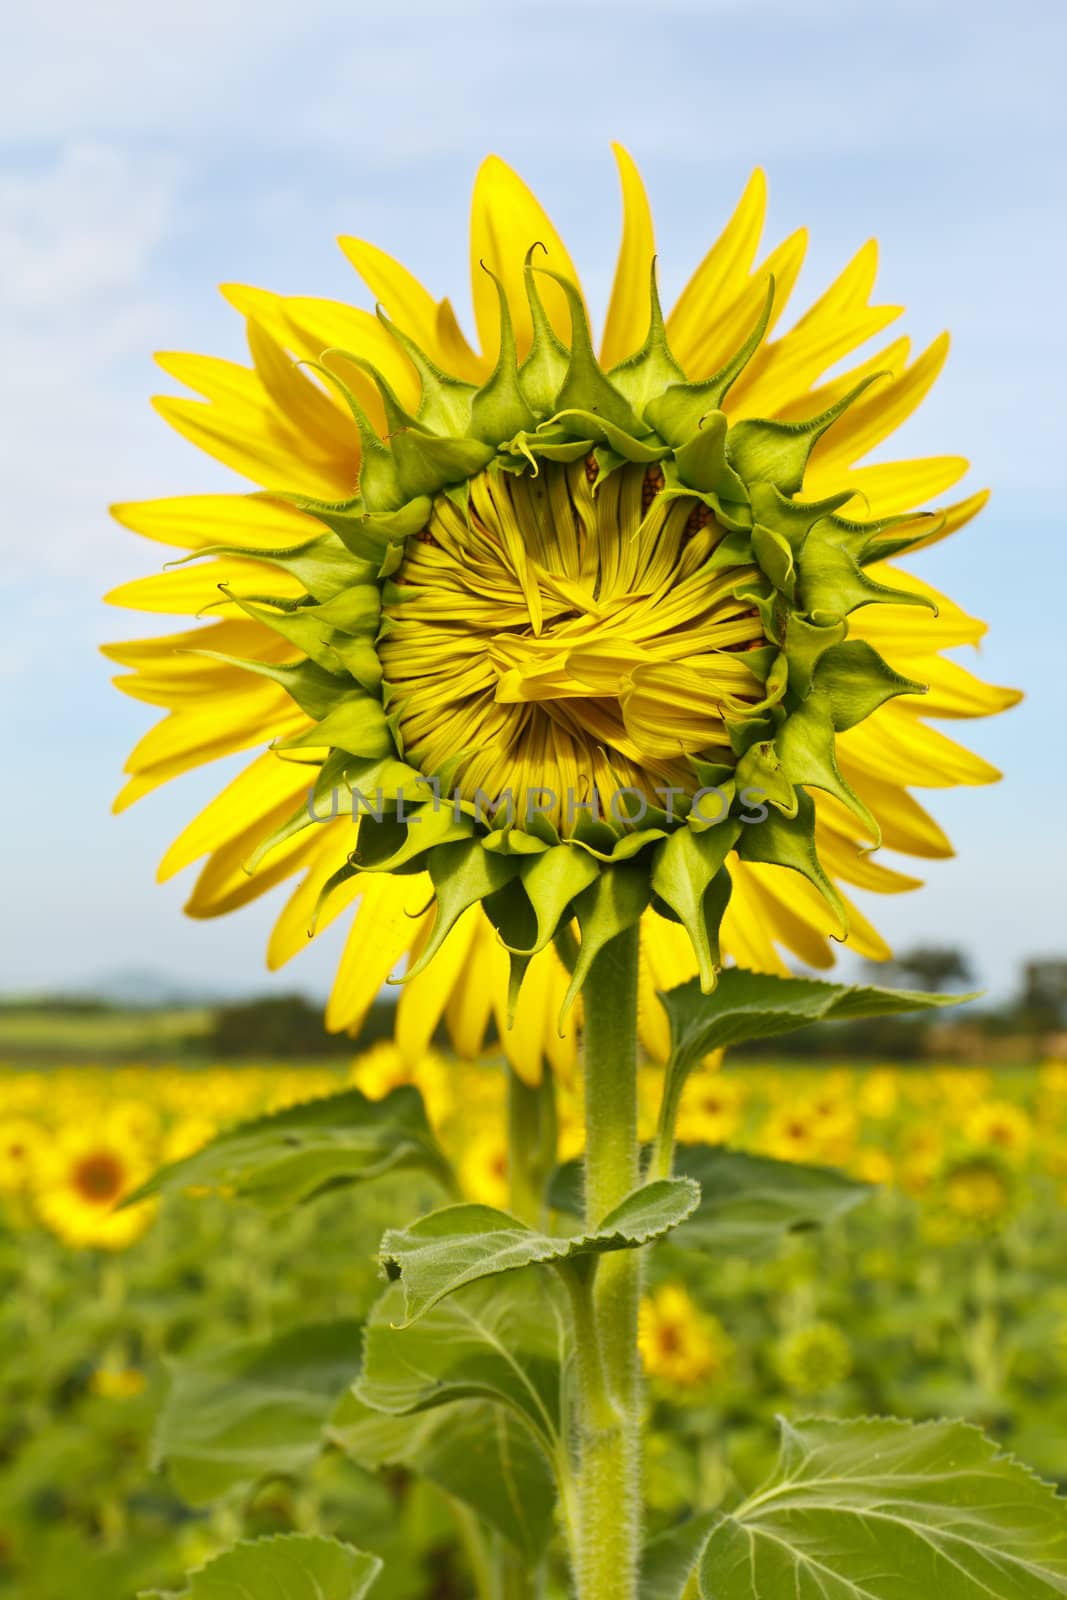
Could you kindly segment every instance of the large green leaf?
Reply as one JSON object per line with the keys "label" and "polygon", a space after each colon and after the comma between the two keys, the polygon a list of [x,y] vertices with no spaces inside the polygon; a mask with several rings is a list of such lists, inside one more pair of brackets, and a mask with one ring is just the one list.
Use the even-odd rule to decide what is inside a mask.
{"label": "large green leaf", "polygon": [[327,1537],[298,1534],[268,1536],[238,1544],[188,1576],[188,1587],[172,1600],[328,1600],[363,1600],[382,1568],[379,1558]]}
{"label": "large green leaf", "polygon": [[[826,1225],[868,1197],[872,1187],[833,1169],[781,1161],[719,1146],[680,1145],[675,1152],[675,1171],[700,1183],[701,1197],[695,1210],[670,1238],[675,1245],[751,1259],[764,1259],[775,1252],[785,1237]],[[556,1169],[548,1197],[553,1208],[571,1214],[581,1214],[582,1164],[579,1159]]]}
{"label": "large green leaf", "polygon": [[639,1590],[640,1600],[682,1600],[690,1580],[696,1572],[710,1532],[719,1518],[718,1512],[705,1512],[691,1518],[682,1524],[648,1541],[642,1556]]}
{"label": "large green leaf", "polygon": [[787,1032],[807,1024],[832,1019],[843,1020],[958,1004],[960,997],[880,988],[833,984],[815,980],[776,977],[739,968],[724,969],[713,992],[704,995],[696,978],[659,995],[669,1018],[674,1063],[690,1066],[714,1049]]}
{"label": "large green leaf", "polygon": [[218,1189],[271,1209],[285,1209],[333,1188],[374,1179],[399,1170],[422,1170],[451,1187],[450,1167],[433,1137],[418,1090],[404,1085],[376,1102],[353,1088],[232,1127],[193,1154],[160,1169],[124,1203],[131,1204],[160,1192],[196,1188]]}
{"label": "large green leaf", "polygon": [[401,1416],[470,1398],[484,1398],[504,1404],[529,1425],[550,1452],[562,1436],[561,1399],[562,1376],[567,1360],[567,1311],[561,1286],[532,1269],[509,1275],[505,1281],[488,1280],[468,1285],[433,1307],[416,1322],[398,1327],[403,1314],[403,1291],[399,1284],[392,1285],[374,1306],[366,1322],[363,1369],[355,1391],[361,1401],[375,1410]]}
{"label": "large green leaf", "polygon": [[1048,1600],[1067,1595],[1067,1502],[974,1428],[962,1422],[910,1423],[892,1420],[784,1422],[780,1457],[770,1480],[732,1514],[723,1517],[710,1536],[701,1565],[701,1593],[709,1600],[980,1600]]}
{"label": "large green leaf", "polygon": [[532,1565],[541,1559],[552,1530],[556,1489],[543,1451],[529,1430],[510,1410],[486,1400],[472,1399],[400,1418],[373,1412],[351,1394],[343,1399],[328,1432],[338,1446],[363,1467],[402,1466],[428,1479],[472,1509],[520,1551]]}
{"label": "large green leaf", "polygon": [[297,1327],[272,1338],[243,1341],[215,1352],[199,1353],[174,1367],[170,1390],[157,1426],[155,1450],[157,1460],[164,1461],[178,1494],[192,1505],[203,1505],[239,1485],[247,1485],[266,1475],[298,1473],[313,1461],[321,1448],[324,1427],[337,1402],[359,1372],[362,1325],[351,1321]]}
{"label": "large green leaf", "polygon": [[680,1246],[759,1260],[773,1254],[786,1236],[825,1226],[871,1195],[870,1186],[832,1169],[786,1162],[717,1146],[683,1145],[676,1150],[676,1170],[700,1183],[702,1193],[698,1208],[672,1239]]}
{"label": "large green leaf", "polygon": [[631,1193],[593,1232],[571,1237],[557,1237],[538,1232],[507,1213],[483,1205],[461,1204],[433,1212],[406,1228],[386,1232],[379,1255],[388,1276],[401,1281],[404,1291],[404,1320],[409,1323],[464,1285],[534,1264],[557,1263],[617,1250],[638,1247],[661,1237],[688,1217],[699,1202],[699,1189],[691,1179],[670,1179],[653,1182]]}

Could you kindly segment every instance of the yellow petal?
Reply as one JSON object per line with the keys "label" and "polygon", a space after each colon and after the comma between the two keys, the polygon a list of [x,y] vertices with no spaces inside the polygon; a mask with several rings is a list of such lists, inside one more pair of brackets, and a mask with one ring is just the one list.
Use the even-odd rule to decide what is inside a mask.
{"label": "yellow petal", "polygon": [[766,206],[766,180],[763,171],[757,168],[752,174],[737,207],[720,236],[708,252],[680,296],[667,322],[668,340],[682,367],[689,371],[693,352],[724,308],[734,302],[745,286],[760,239]]}
{"label": "yellow petal", "polygon": [[949,337],[947,333],[940,336],[900,375],[876,384],[833,424],[816,445],[811,458],[812,473],[818,465],[820,473],[842,471],[864,456],[904,422],[918,407],[941,371],[949,350]]}
{"label": "yellow petal", "polygon": [[257,413],[231,413],[201,402],[158,396],[151,401],[159,415],[194,445],[264,488],[291,490],[320,498],[337,499],[352,492],[353,475],[331,463],[313,462],[301,452],[299,439],[265,409]]}
{"label": "yellow petal", "polygon": [[914,716],[941,718],[960,718],[996,715],[1019,703],[1023,697],[1021,691],[985,683],[957,663],[940,657],[924,659],[921,670],[929,692],[923,697],[904,697],[898,703],[901,712]]}
{"label": "yellow petal", "polygon": [[135,580],[110,591],[104,598],[111,605],[152,612],[197,615],[211,606],[217,614],[241,614],[240,609],[221,592],[224,585],[242,596],[268,595],[280,598],[299,597],[306,591],[296,578],[265,563],[229,557],[223,559],[185,566],[160,574]]}
{"label": "yellow petal", "polygon": [[[675,350],[690,379],[699,378],[717,371],[744,342],[756,323],[765,301],[769,277],[774,275],[776,290],[768,330],[774,326],[784,311],[803,262],[808,240],[807,230],[799,229],[782,242],[757,268],[747,285],[731,304],[720,306],[714,316],[691,341],[684,358]],[[731,393],[723,407],[732,418],[738,415]]]}
{"label": "yellow petal", "polygon": [[350,818],[339,818],[335,821],[317,826],[313,852],[308,860],[307,871],[282,910],[272,930],[267,950],[267,966],[275,971],[307,946],[312,936],[311,924],[317,910],[315,933],[322,933],[366,888],[367,879],[356,876],[337,886],[319,908],[319,897],[328,879],[342,866],[349,851],[354,847],[357,831]]}
{"label": "yellow petal", "polygon": [[218,849],[255,823],[264,837],[272,830],[261,822],[267,813],[281,810],[283,817],[295,809],[307,792],[315,774],[280,758],[271,750],[256,757],[192,820],[170,846],[159,865],[157,879],[164,882],[201,856]]}
{"label": "yellow petal", "polygon": [[322,525],[306,514],[283,504],[238,494],[185,496],[114,504],[109,510],[119,524],[155,541],[186,549],[194,549],[213,544],[232,544],[281,549],[309,540],[322,532]]}
{"label": "yellow petal", "polygon": [[325,1022],[328,1031],[357,1030],[376,996],[418,935],[420,917],[431,898],[431,885],[425,873],[395,878],[387,874],[368,873],[360,876],[360,898],[326,1009]]}
{"label": "yellow petal", "polygon": [[876,778],[893,780],[910,786],[935,788],[982,784],[996,781],[1000,775],[996,768],[943,734],[901,711],[898,705],[891,701],[866,721],[838,736],[840,760]]}
{"label": "yellow petal", "polygon": [[280,844],[254,874],[246,872],[246,863],[263,838],[286,819],[287,808],[277,807],[244,828],[241,832],[214,851],[203,866],[184,909],[188,916],[198,919],[210,919],[227,913],[255,900],[300,869],[308,860],[316,841],[305,835],[297,835]]}
{"label": "yellow petal", "polygon": [[842,773],[848,783],[879,820],[885,847],[924,859],[941,859],[953,857],[954,852],[951,843],[940,827],[906,790],[890,779],[876,776],[850,761],[847,753],[842,750],[839,760]]}
{"label": "yellow petal", "polygon": [[728,863],[733,887],[721,928],[722,951],[740,966],[763,972],[786,975],[789,970],[775,948],[766,913],[766,905],[751,865],[731,856]]}
{"label": "yellow petal", "polygon": [[[847,504],[842,508],[841,515],[867,520],[891,516],[926,506],[931,499],[956,483],[967,472],[969,464],[965,458],[954,456],[941,456],[913,460],[883,463],[843,472],[816,462],[805,476],[803,499],[814,500],[851,488],[862,499],[860,504]],[[890,537],[900,530],[890,530]]]}
{"label": "yellow petal", "polygon": [[[578,285],[577,272],[559,236],[541,206],[524,182],[499,157],[491,156],[484,161],[477,175],[472,201],[471,226],[471,276],[475,316],[483,355],[494,362],[499,346],[499,306],[496,287],[481,263],[502,282],[509,302],[520,359],[528,353],[532,339],[532,324],[525,291],[523,272],[525,255],[534,244],[543,245],[533,264],[556,271]],[[543,275],[537,280],[542,302],[555,331],[570,346],[570,322],[565,295],[553,280]]]}
{"label": "yellow petal", "polygon": [[[476,917],[480,912],[480,907],[472,907],[459,921],[429,965],[417,976],[400,987],[394,1040],[405,1061],[415,1066],[425,1056],[454,987],[469,969]],[[411,948],[413,961],[429,934],[433,922],[427,917],[419,944]]]}
{"label": "yellow petal", "polygon": [[627,151],[618,143],[613,148],[618,167],[623,197],[623,225],[621,245],[602,340],[600,360],[606,371],[640,348],[648,328],[650,308],[650,275],[655,249],[651,209],[639,171]]}

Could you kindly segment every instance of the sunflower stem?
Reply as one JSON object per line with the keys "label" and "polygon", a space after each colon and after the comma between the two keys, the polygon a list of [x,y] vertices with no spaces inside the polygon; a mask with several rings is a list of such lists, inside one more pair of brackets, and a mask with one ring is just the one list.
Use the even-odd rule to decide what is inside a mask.
{"label": "sunflower stem", "polygon": [[[591,1277],[571,1286],[578,1354],[579,1434],[580,1441],[578,1594],[581,1600],[636,1600],[641,1532],[641,1390],[637,1335],[641,1261],[638,1251],[621,1251],[601,1257]],[[639,1184],[636,1044],[638,932],[635,928],[613,938],[595,958],[583,990],[586,1145],[585,1172],[587,1226],[592,1229]]]}

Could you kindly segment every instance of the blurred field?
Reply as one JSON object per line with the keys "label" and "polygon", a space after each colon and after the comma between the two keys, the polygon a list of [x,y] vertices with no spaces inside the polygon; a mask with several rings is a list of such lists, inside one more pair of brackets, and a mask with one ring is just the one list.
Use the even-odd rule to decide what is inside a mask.
{"label": "blurred field", "polygon": [[[373,1097],[412,1077],[469,1196],[506,1205],[505,1081],[499,1066],[467,1067],[432,1054],[411,1073],[384,1043],[349,1064],[0,1069],[0,1594],[43,1600],[68,1592],[72,1572],[83,1600],[123,1600],[142,1587],[177,1588],[182,1573],[242,1532],[294,1527],[333,1531],[388,1557],[380,1600],[458,1600],[469,1593],[454,1520],[442,1497],[395,1472],[373,1476],[331,1451],[306,1473],[262,1483],[204,1511],[190,1508],[169,1476],[152,1469],[152,1435],[172,1358],[325,1318],[362,1315],[379,1290],[372,1258],[382,1227],[424,1209],[429,1197],[408,1177],[371,1192],[334,1194],[279,1222],[217,1197],[189,1197],[115,1213],[112,1202],[161,1162],[193,1150],[227,1122],[356,1083]],[[688,1142],[733,1144],[789,1160],[836,1165],[878,1186],[874,1198],[826,1233],[798,1237],[769,1262],[703,1262],[664,1247],[655,1256],[643,1317],[643,1343],[655,1429],[648,1473],[654,1519],[673,1520],[689,1506],[711,1504],[761,1470],[775,1413],[962,1415],[982,1423],[1044,1475],[1067,1482],[1067,1063],[1004,1071],[923,1066],[819,1069],[747,1064],[697,1073],[685,1095],[680,1134]],[[573,1088],[560,1092],[561,1158],[579,1154],[579,1108]],[[646,1125],[655,1117],[658,1075],[647,1071],[642,1084]]]}

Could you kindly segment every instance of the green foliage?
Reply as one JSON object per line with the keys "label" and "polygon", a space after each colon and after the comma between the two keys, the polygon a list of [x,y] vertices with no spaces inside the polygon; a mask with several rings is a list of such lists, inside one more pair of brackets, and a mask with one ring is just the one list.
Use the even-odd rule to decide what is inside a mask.
{"label": "green foliage", "polygon": [[155,1445],[156,1458],[165,1462],[176,1492],[192,1506],[203,1505],[237,1487],[248,1487],[260,1478],[299,1473],[313,1462],[321,1448],[323,1429],[337,1401],[359,1370],[361,1325],[352,1321],[302,1325],[270,1338],[250,1340],[191,1357],[174,1367],[170,1390],[158,1424]]}
{"label": "green foliage", "polygon": [[680,1249],[698,1249],[711,1253],[757,1260],[772,1255],[787,1237],[831,1224],[870,1195],[870,1187],[832,1169],[776,1160],[718,1146],[680,1146],[676,1158],[677,1171],[699,1183],[702,1197],[696,1210],[671,1241]]}
{"label": "green foliage", "polygon": [[976,1429],[960,1422],[911,1423],[882,1419],[783,1423],[780,1459],[773,1474],[757,1493],[720,1521],[710,1536],[701,1565],[701,1593],[708,1600],[914,1600],[972,1600],[979,1594],[1002,1600],[1048,1600],[1067,1594],[1067,1504],[1012,1458],[1004,1456]]}
{"label": "green foliage", "polygon": [[323,1024],[321,1007],[298,993],[266,997],[220,1006],[203,1038],[203,1049],[212,1055],[227,1058],[244,1056],[256,1058],[312,1057],[350,1053],[352,1043],[345,1035],[328,1034]]}
{"label": "green foliage", "polygon": [[389,1230],[383,1238],[380,1257],[388,1276],[401,1282],[404,1292],[404,1320],[410,1323],[464,1285],[535,1264],[557,1264],[644,1245],[664,1236],[693,1212],[699,1200],[699,1189],[690,1179],[660,1180],[635,1191],[607,1216],[596,1231],[573,1237],[555,1237],[539,1232],[506,1213],[484,1205],[464,1204],[433,1212],[403,1230]]}
{"label": "green foliage", "polygon": [[168,1600],[248,1600],[255,1595],[273,1600],[364,1600],[381,1569],[379,1559],[332,1539],[309,1535],[289,1534],[240,1543],[190,1575],[188,1587]]}
{"label": "green foliage", "polygon": [[307,1102],[230,1128],[192,1155],[160,1169],[125,1202],[127,1206],[163,1192],[201,1188],[219,1189],[268,1209],[284,1210],[335,1188],[372,1180],[397,1171],[422,1171],[449,1187],[451,1171],[431,1132],[419,1093],[403,1086],[376,1102],[355,1089]]}
{"label": "green foliage", "polygon": [[696,978],[660,995],[670,1023],[673,1061],[690,1066],[710,1052],[748,1040],[768,1038],[814,1022],[885,1015],[954,1004],[959,997],[836,984],[814,980],[778,977],[731,967],[722,973],[713,996],[704,995]]}
{"label": "green foliage", "polygon": [[491,1401],[470,1399],[431,1412],[423,1411],[400,1417],[374,1412],[351,1394],[343,1400],[330,1428],[330,1437],[363,1467],[402,1467],[428,1480],[472,1510],[534,1565],[543,1555],[552,1533],[556,1491],[543,1451],[527,1429],[513,1414]]}

